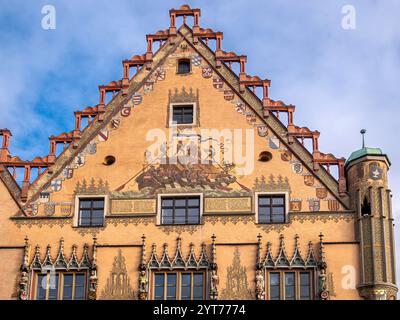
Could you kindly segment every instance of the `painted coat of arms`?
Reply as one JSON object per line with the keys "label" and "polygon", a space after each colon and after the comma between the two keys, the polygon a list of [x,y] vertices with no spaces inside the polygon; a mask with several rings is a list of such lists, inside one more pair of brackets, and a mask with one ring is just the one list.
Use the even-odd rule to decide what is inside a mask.
{"label": "painted coat of arms", "polygon": [[241,114],[244,114],[246,110],[246,107],[244,103],[242,102],[237,102],[236,105],[236,111]]}
{"label": "painted coat of arms", "polygon": [[303,166],[301,162],[294,162],[292,165],[292,169],[294,173],[299,174],[301,174],[303,171]]}
{"label": "painted coat of arms", "polygon": [[313,186],[315,181],[314,176],[310,175],[305,175],[304,178],[304,184],[307,186]]}
{"label": "painted coat of arms", "polygon": [[97,148],[96,144],[92,142],[93,143],[90,143],[88,144],[86,149],[88,154],[95,154],[97,149]]}
{"label": "painted coat of arms", "polygon": [[382,179],[383,173],[383,169],[379,167],[379,164],[374,162],[369,165],[369,177],[373,180],[378,180]]}
{"label": "painted coat of arms", "polygon": [[160,67],[159,67],[155,70],[154,75],[157,81],[161,81],[165,79],[166,74],[165,70]]}
{"label": "painted coat of arms", "polygon": [[[126,117],[128,117],[129,116],[131,112],[131,108],[129,107],[125,107],[121,109],[121,116]],[[118,124],[119,126],[119,123]]]}
{"label": "painted coat of arms", "polygon": [[98,135],[100,143],[101,142],[103,142],[108,140],[108,138],[109,134],[107,130],[104,130],[100,131]]}
{"label": "painted coat of arms", "polygon": [[60,179],[55,180],[51,181],[51,189],[55,192],[56,192],[60,191],[62,187],[62,183]]}
{"label": "painted coat of arms", "polygon": [[83,166],[85,163],[85,159],[83,155],[79,155],[77,156],[76,156],[75,160],[75,164],[79,167]]}
{"label": "painted coat of arms", "polygon": [[213,71],[211,67],[207,66],[206,66],[202,68],[202,76],[205,78],[211,78],[213,74]]}
{"label": "painted coat of arms", "polygon": [[318,199],[310,199],[308,200],[309,204],[309,210],[313,212],[321,210],[320,209],[320,200]]}
{"label": "painted coat of arms", "polygon": [[292,158],[292,154],[289,150],[285,150],[283,151],[282,151],[281,155],[281,159],[284,161],[290,161]]}
{"label": "painted coat of arms", "polygon": [[149,80],[147,81],[146,81],[143,87],[144,92],[147,93],[151,92],[153,90],[154,82],[155,81]]}
{"label": "painted coat of arms", "polygon": [[201,63],[201,57],[198,55],[196,55],[192,57],[192,64],[195,66],[199,66]]}
{"label": "painted coat of arms", "polygon": [[142,101],[142,95],[140,93],[136,92],[132,97],[132,101],[134,105],[140,105]]}
{"label": "painted coat of arms", "polygon": [[71,168],[65,168],[63,171],[63,175],[65,179],[71,179],[73,176],[73,169]]}
{"label": "painted coat of arms", "polygon": [[266,125],[259,125],[257,128],[258,135],[261,137],[265,137],[268,133],[268,129]]}
{"label": "painted coat of arms", "polygon": [[329,211],[338,211],[340,207],[339,204],[340,203],[336,200],[328,200],[328,205]]}
{"label": "painted coat of arms", "polygon": [[120,124],[120,119],[116,118],[113,118],[111,122],[111,126],[113,130],[114,128],[114,130],[118,128]]}
{"label": "painted coat of arms", "polygon": [[224,99],[228,101],[230,101],[234,99],[234,94],[232,90],[225,90],[224,93]]}
{"label": "painted coat of arms", "polygon": [[219,89],[221,89],[223,86],[223,81],[219,78],[213,78],[213,84],[214,88]]}
{"label": "painted coat of arms", "polygon": [[280,145],[280,141],[279,140],[276,136],[273,136],[269,138],[269,145],[271,149],[279,149]]}
{"label": "painted coat of arms", "polygon": [[328,192],[326,188],[316,188],[316,194],[317,198],[322,199],[326,198],[328,194]]}
{"label": "painted coat of arms", "polygon": [[303,201],[295,199],[297,200],[291,200],[290,203],[290,210],[293,211],[301,211],[302,207],[302,202]]}

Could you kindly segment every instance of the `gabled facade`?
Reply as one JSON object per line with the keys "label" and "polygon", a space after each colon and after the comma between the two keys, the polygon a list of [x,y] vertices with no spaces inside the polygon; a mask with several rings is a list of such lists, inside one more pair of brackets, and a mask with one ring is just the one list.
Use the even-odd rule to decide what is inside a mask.
{"label": "gabled facade", "polygon": [[[11,132],[7,129],[0,130],[3,142],[0,154],[0,255],[2,259],[0,299],[287,299],[394,299],[396,295],[393,225],[387,181],[388,158],[380,152],[363,149],[347,160],[320,152],[318,142],[319,132],[295,125],[294,116],[295,107],[269,98],[270,80],[246,74],[246,56],[222,50],[223,33],[199,27],[200,10],[185,6],[170,10],[170,28],[146,36],[148,52],[123,61],[123,79],[99,86],[99,104],[76,112],[73,131],[50,137],[49,155],[26,162],[9,154]],[[15,180],[22,169],[23,183],[19,186]],[[312,141],[312,151],[305,148],[305,139]],[[187,17],[193,18],[194,24],[190,28],[186,23]],[[178,29],[177,22],[181,17],[184,23]],[[233,63],[238,65],[239,73],[235,73]],[[161,44],[155,51],[155,41]]]}

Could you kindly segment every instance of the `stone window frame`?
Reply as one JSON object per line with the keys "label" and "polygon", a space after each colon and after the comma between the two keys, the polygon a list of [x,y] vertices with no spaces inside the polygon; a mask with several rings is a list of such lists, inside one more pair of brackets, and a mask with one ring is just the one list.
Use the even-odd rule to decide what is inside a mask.
{"label": "stone window frame", "polygon": [[[191,225],[195,226],[204,224],[203,223],[202,218],[203,218],[204,208],[204,200],[203,193],[170,193],[172,194],[167,193],[157,194],[157,210],[156,225],[159,226],[186,226]],[[181,224],[163,225],[161,222],[161,207],[162,201],[161,201],[163,197],[199,197],[200,206],[199,209],[199,223],[197,224]]]}
{"label": "stone window frame", "polygon": [[[279,191],[275,192],[255,192],[255,199],[254,203],[255,209],[255,223],[258,224],[266,225],[283,224],[287,224],[289,221],[289,204],[290,206],[289,197],[289,192],[283,191]],[[259,200],[259,196],[281,196],[283,195],[285,199],[284,201],[285,205],[285,213],[284,211],[285,216],[285,220],[282,222],[259,223],[258,219],[259,217],[259,204],[258,206]]]}
{"label": "stone window frame", "polygon": [[308,273],[310,277],[309,280],[310,300],[315,300],[316,289],[316,285],[315,278],[316,280],[315,268],[313,267],[311,268],[295,268],[291,269],[287,268],[281,268],[265,269],[265,284],[266,292],[265,299],[270,301],[270,277],[271,273],[279,273],[280,277],[280,300],[285,300],[285,283],[284,279],[285,277],[285,273],[295,273],[295,300],[300,300],[301,291],[301,287],[300,282],[301,273]]}
{"label": "stone window frame", "polygon": [[[176,74],[179,76],[186,76],[192,74],[193,70],[193,67],[191,59],[188,57],[181,57],[183,58],[178,58],[176,64]],[[179,66],[180,62],[188,62],[189,64],[189,72],[184,73],[180,73],[179,70]]]}
{"label": "stone window frame", "polygon": [[[32,296],[33,300],[38,300],[38,296],[39,276],[45,276],[47,285],[48,286],[50,285],[50,277],[57,275],[57,296],[56,300],[63,300],[64,290],[64,279],[65,275],[73,275],[72,294],[72,300],[76,300],[74,298],[76,287],[76,275],[82,275],[85,277],[84,282],[84,295],[82,300],[87,300],[88,291],[89,287],[88,281],[89,275],[89,269],[83,269],[81,270],[55,270],[53,274],[51,270],[44,272],[36,271],[33,273],[34,277],[32,292]],[[48,287],[46,289],[46,298],[40,300],[48,300],[48,297],[50,288]]]}
{"label": "stone window frame", "polygon": [[[172,102],[169,104],[168,121],[168,127],[171,128],[186,128],[197,127],[198,125],[198,112],[197,103],[195,102]],[[174,124],[173,121],[173,108],[176,106],[183,106],[186,105],[191,105],[193,108],[193,121],[192,123],[178,124]]]}
{"label": "stone window frame", "polygon": [[[102,228],[104,227],[106,222],[106,218],[110,211],[110,200],[108,195],[104,194],[99,195],[95,194],[87,194],[82,195],[75,195],[74,208],[73,227],[82,228]],[[79,223],[79,209],[80,199],[87,199],[89,198],[96,199],[96,198],[105,200],[104,201],[103,223],[103,225],[99,226],[81,226]]]}
{"label": "stone window frame", "polygon": [[[176,292],[175,294],[176,300],[182,300],[181,294],[182,286],[181,284],[182,274],[191,274],[191,281],[193,280],[194,274],[202,274],[203,278],[203,300],[207,300],[207,280],[208,276],[207,272],[207,268],[191,269],[193,268],[185,270],[185,269],[160,270],[155,269],[151,270],[151,293],[150,295],[152,300],[156,301],[155,298],[155,278],[156,274],[164,274],[164,297],[166,297],[166,288],[165,284],[167,283],[167,279],[166,274],[176,274],[176,284],[175,288]],[[191,283],[191,300],[193,300],[193,292],[194,282]]]}

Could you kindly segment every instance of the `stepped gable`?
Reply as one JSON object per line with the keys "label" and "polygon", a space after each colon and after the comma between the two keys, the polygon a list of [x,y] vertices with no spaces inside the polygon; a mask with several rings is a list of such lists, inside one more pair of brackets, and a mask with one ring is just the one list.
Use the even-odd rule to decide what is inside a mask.
{"label": "stepped gable", "polygon": [[[222,50],[223,33],[214,31],[209,28],[201,28],[199,21],[201,14],[200,9],[193,9],[188,5],[184,5],[179,8],[170,10],[170,28],[146,35],[147,51],[143,54],[135,55],[131,58],[123,61],[122,80],[111,81],[106,85],[99,85],[99,104],[74,112],[75,126],[72,131],[49,137],[50,143],[49,154],[43,157],[36,157],[32,160],[22,160],[17,156],[10,156],[10,146],[11,130],[1,128],[2,144],[0,151],[0,177],[22,209],[20,213],[26,215],[23,209],[28,207],[30,202],[38,198],[40,191],[49,186],[53,178],[60,174],[63,170],[111,120],[119,111],[131,101],[131,97],[144,85],[146,81],[165,60],[184,41],[190,46],[210,65],[214,72],[267,126],[286,148],[291,151],[335,197],[345,208],[349,208],[350,202],[346,189],[346,182],[344,170],[345,160],[319,151],[318,139],[321,133],[294,125],[294,116],[295,106],[270,99],[269,94],[270,80],[257,76],[248,76],[246,70],[247,56]],[[17,185],[16,168],[23,168],[24,174],[21,187]],[[338,181],[328,172],[331,166],[338,166]],[[308,151],[304,145],[304,139],[312,139],[312,150]],[[240,63],[240,73],[236,74],[231,67],[233,63]],[[194,24],[190,28],[186,23],[186,17],[194,17]],[[280,119],[280,113],[287,113],[288,122],[284,124]],[[183,17],[183,24],[177,29],[177,17]],[[208,45],[210,40],[215,40],[215,52]],[[154,42],[160,42],[160,47],[155,53],[153,47]],[[63,152],[56,154],[58,144],[63,144]],[[87,127],[83,127],[82,119],[88,119]],[[262,88],[262,94],[258,96],[256,88]],[[36,169],[37,176],[32,176],[33,169]]]}

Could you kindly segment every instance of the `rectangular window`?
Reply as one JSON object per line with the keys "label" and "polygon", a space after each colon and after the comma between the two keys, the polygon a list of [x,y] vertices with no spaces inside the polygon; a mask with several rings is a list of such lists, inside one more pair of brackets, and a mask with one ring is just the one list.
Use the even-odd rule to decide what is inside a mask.
{"label": "rectangular window", "polygon": [[285,272],[285,300],[295,300],[295,273],[293,272]]}
{"label": "rectangular window", "polygon": [[280,273],[270,273],[270,300],[280,300],[281,296],[280,295]]}
{"label": "rectangular window", "polygon": [[178,74],[186,74],[190,73],[191,66],[190,62],[191,61],[187,59],[183,59],[178,61]]}
{"label": "rectangular window", "polygon": [[157,300],[163,300],[164,298],[164,277],[165,279],[164,274],[158,274],[155,274],[154,285],[154,299]]}
{"label": "rectangular window", "polygon": [[162,273],[154,273],[154,284],[153,291],[155,300],[204,300],[204,273],[200,272],[166,272]]}
{"label": "rectangular window", "polygon": [[285,223],[285,211],[286,213],[285,196],[283,195],[259,195],[258,198],[258,223]]}
{"label": "rectangular window", "polygon": [[200,197],[187,196],[189,197],[161,197],[161,224],[200,224]]}
{"label": "rectangular window", "polygon": [[105,198],[80,198],[79,201],[79,226],[90,227],[103,226],[104,222],[104,210]]}
{"label": "rectangular window", "polygon": [[312,289],[311,272],[293,271],[278,271],[276,272],[269,272],[269,291],[268,296],[270,300],[278,300],[282,299],[287,300],[312,300]]}
{"label": "rectangular window", "polygon": [[301,272],[300,275],[300,300],[310,300],[311,298],[311,288],[310,273],[306,272]]}
{"label": "rectangular window", "polygon": [[36,295],[36,300],[56,300],[60,299],[65,300],[84,300],[86,293],[86,275],[83,273],[49,273],[45,274],[37,274]]}
{"label": "rectangular window", "polygon": [[193,105],[173,105],[172,108],[172,123],[175,124],[193,124],[194,120],[194,116],[193,115],[194,111]]}

